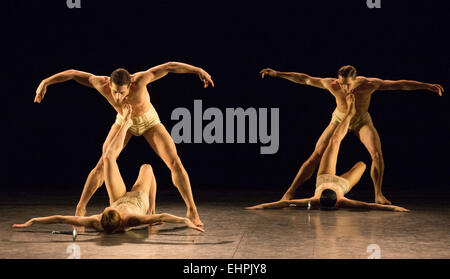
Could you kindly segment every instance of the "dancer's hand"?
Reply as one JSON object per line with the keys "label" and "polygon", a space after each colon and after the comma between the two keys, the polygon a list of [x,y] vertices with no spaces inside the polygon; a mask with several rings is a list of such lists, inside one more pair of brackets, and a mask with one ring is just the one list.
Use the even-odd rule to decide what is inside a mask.
{"label": "dancer's hand", "polygon": [[258,205],[253,206],[249,207],[244,208],[247,210],[251,210],[264,209],[263,205],[261,204],[259,205]]}
{"label": "dancer's hand", "polygon": [[23,228],[31,226],[34,222],[34,218],[32,219],[31,219],[25,223],[23,224],[15,224],[11,227],[16,228]]}
{"label": "dancer's hand", "polygon": [[440,96],[442,96],[444,91],[444,89],[441,85],[437,84],[429,84],[429,86],[428,90],[436,93]]}
{"label": "dancer's hand", "polygon": [[44,97],[46,93],[47,89],[47,85],[43,79],[38,87],[36,91],[36,93],[35,97],[34,102],[40,103]]}
{"label": "dancer's hand", "polygon": [[214,83],[211,78],[211,76],[205,71],[206,70],[200,69],[198,73],[198,75],[200,79],[204,84],[204,88],[207,88],[210,84],[213,88],[214,87]]}
{"label": "dancer's hand", "polygon": [[262,76],[260,77],[264,78],[267,74],[267,76],[276,77],[278,72],[272,69],[268,68],[261,70],[260,73]]}
{"label": "dancer's hand", "polygon": [[199,231],[204,232],[204,229],[200,227],[195,226],[192,222],[192,221],[187,218],[184,218],[184,221],[185,223],[188,227]]}
{"label": "dancer's hand", "polygon": [[399,212],[408,212],[411,211],[402,207],[392,205],[388,206],[394,211]]}

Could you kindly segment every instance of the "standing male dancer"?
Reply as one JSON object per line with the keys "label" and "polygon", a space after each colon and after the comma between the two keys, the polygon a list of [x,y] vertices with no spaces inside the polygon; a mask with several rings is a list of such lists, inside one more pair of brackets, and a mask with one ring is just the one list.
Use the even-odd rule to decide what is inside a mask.
{"label": "standing male dancer", "polygon": [[336,168],[339,150],[342,141],[347,134],[350,122],[356,113],[355,102],[355,97],[352,93],[346,96],[347,109],[343,119],[337,126],[325,150],[320,162],[316,182],[316,189],[314,194],[311,198],[287,200],[281,200],[274,202],[262,204],[245,208],[250,210],[257,209],[275,209],[295,206],[313,208],[322,208],[326,209],[341,208],[356,208],[365,209],[388,210],[403,212],[410,211],[401,207],[390,205],[383,205],[375,203],[367,203],[346,198],[345,195],[356,186],[363,174],[366,168],[365,163],[361,161],[357,162],[349,171],[339,175],[336,174]]}
{"label": "standing male dancer", "polygon": [[194,202],[189,178],[176,151],[176,147],[169,133],[161,122],[155,109],[151,103],[149,94],[146,85],[172,73],[186,73],[197,74],[203,83],[205,88],[210,85],[215,86],[209,74],[201,68],[178,62],[169,62],[151,68],[147,70],[130,75],[127,70],[120,68],[113,71],[110,77],[104,76],[96,76],[92,74],[75,70],[69,70],[61,72],[43,80],[37,89],[34,102],[40,103],[45,96],[48,86],[57,83],[67,81],[72,79],[81,84],[95,89],[104,96],[117,112],[116,120],[109,132],[103,145],[102,156],[95,167],[90,172],[87,179],[79,202],[76,208],[75,216],[85,216],[87,203],[98,188],[102,186],[104,181],[103,158],[106,148],[119,130],[123,122],[122,105],[126,103],[131,104],[133,113],[132,118],[133,124],[129,129],[125,138],[124,148],[132,136],[143,136],[152,148],[164,162],[171,171],[172,181],[179,191],[187,207],[186,217],[190,219],[196,226],[203,226],[198,214],[197,208]]}
{"label": "standing male dancer", "polygon": [[328,144],[330,139],[339,123],[343,120],[347,109],[346,96],[351,93],[355,95],[356,101],[356,114],[352,119],[350,123],[349,130],[353,131],[364,145],[370,154],[372,159],[372,163],[370,172],[375,191],[375,202],[381,204],[392,204],[389,200],[385,198],[382,192],[382,185],[384,170],[384,162],[382,154],[380,138],[368,111],[370,104],[372,93],[378,90],[428,90],[437,93],[441,96],[444,90],[439,84],[432,84],[408,80],[400,80],[396,81],[388,80],[383,80],[376,78],[368,78],[361,76],[357,76],[355,67],[348,65],[340,68],[338,72],[338,78],[324,78],[312,77],[306,74],[291,72],[279,72],[268,68],[261,70],[262,79],[265,76],[280,77],[296,83],[309,85],[315,87],[327,90],[335,97],[337,106],[332,115],[331,121],[320,137],[311,156],[303,163],[293,182],[280,200],[289,200],[293,199],[296,189],[312,176],[319,163],[324,151]]}
{"label": "standing male dancer", "polygon": [[33,218],[23,224],[14,224],[12,228],[21,228],[28,227],[34,224],[54,224],[59,223],[90,228],[108,233],[128,231],[139,226],[148,224],[151,225],[163,222],[174,223],[185,223],[188,227],[203,232],[205,230],[196,226],[187,218],[183,218],[166,213],[156,214],[156,205],[155,201],[157,188],[155,177],[152,168],[149,164],[143,164],[140,169],[138,178],[132,188],[128,193],[116,161],[118,154],[122,150],[127,131],[133,124],[131,117],[131,105],[125,104],[122,108],[124,120],[116,135],[111,141],[103,157],[104,161],[104,167],[105,183],[108,194],[110,198],[110,206],[106,207],[102,213],[86,217],[57,215]]}

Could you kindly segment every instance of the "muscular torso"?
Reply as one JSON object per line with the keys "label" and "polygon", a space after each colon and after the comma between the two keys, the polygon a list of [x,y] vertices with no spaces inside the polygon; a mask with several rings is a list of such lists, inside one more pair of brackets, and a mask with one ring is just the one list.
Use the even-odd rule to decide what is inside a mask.
{"label": "muscular torso", "polygon": [[353,86],[346,91],[339,84],[337,79],[330,79],[327,83],[327,88],[336,99],[336,105],[339,112],[345,113],[347,109],[346,96],[351,93],[355,95],[356,117],[364,115],[368,111],[370,104],[372,94],[376,89],[375,85],[370,82],[367,78],[361,77],[357,77]]}
{"label": "muscular torso", "polygon": [[[133,75],[129,95],[123,100],[132,106],[132,117],[140,116],[141,115],[148,111],[151,106],[150,100],[150,96],[146,86],[140,85],[134,81]],[[117,104],[114,98],[111,90],[110,85],[109,77],[101,77],[101,79],[96,87],[96,88],[108,101],[118,113],[122,114],[121,106]]]}

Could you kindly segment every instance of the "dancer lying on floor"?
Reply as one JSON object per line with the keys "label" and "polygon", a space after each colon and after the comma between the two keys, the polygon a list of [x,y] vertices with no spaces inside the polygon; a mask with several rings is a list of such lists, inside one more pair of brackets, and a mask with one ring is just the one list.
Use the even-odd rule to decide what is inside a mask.
{"label": "dancer lying on floor", "polygon": [[155,214],[156,182],[154,174],[150,165],[146,164],[142,165],[137,179],[130,192],[125,191],[127,190],[119,170],[116,160],[123,147],[124,142],[127,131],[133,124],[131,118],[132,110],[130,104],[125,104],[124,109],[124,120],[117,134],[108,146],[103,160],[104,166],[105,182],[111,204],[101,214],[93,215],[88,217],[55,215],[55,216],[33,218],[24,224],[14,224],[12,228],[21,228],[30,226],[34,224],[53,224],[58,223],[71,224],[75,226],[82,226],[109,233],[126,231],[138,226],[148,224],[153,224],[162,222],[175,223],[184,223],[190,228],[204,232],[202,228],[196,226],[187,218],[178,217],[167,213]]}
{"label": "dancer lying on floor", "polygon": [[357,184],[365,170],[366,166],[364,162],[359,162],[351,169],[340,176],[336,176],[336,168],[338,153],[341,142],[347,133],[351,119],[356,114],[355,103],[355,97],[352,93],[346,96],[347,107],[347,111],[343,120],[338,126],[334,132],[321,160],[317,176],[315,193],[313,197],[305,199],[282,200],[270,203],[266,203],[246,208],[247,209],[271,209],[295,206],[307,206],[325,208],[354,208],[369,209],[388,210],[405,212],[410,211],[401,207],[390,205],[385,205],[374,203],[368,203],[349,199],[344,196]]}

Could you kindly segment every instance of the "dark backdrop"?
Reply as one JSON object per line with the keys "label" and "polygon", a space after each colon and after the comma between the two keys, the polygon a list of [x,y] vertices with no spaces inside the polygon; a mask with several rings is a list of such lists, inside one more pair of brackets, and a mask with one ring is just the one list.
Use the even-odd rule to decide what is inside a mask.
{"label": "dark backdrop", "polygon": [[[2,188],[14,191],[28,188],[48,190],[66,188],[79,193],[90,170],[100,157],[102,144],[115,117],[115,112],[101,95],[72,81],[49,87],[46,97],[40,105],[33,103],[36,88],[41,80],[60,71],[73,68],[107,76],[117,67],[124,67],[133,73],[167,61],[179,61],[202,67],[211,74],[216,86],[205,90],[197,76],[172,74],[148,86],[152,101],[169,132],[175,122],[170,119],[171,112],[178,107],[193,108],[193,99],[202,99],[204,108],[215,106],[223,110],[227,107],[280,107],[280,149],[275,155],[259,155],[260,144],[178,144],[177,149],[190,177],[194,191],[203,189],[224,193],[233,188],[263,188],[283,192],[291,182],[301,164],[312,152],[316,141],[328,123],[335,105],[333,97],[325,91],[292,83],[282,79],[260,78],[258,72],[267,66],[278,70],[303,72],[315,76],[334,77],[339,66],[350,64],[355,65],[361,75],[392,79],[409,79],[441,84],[447,88],[450,62],[446,38],[449,25],[446,1],[382,1],[382,9],[368,9],[365,0],[343,1],[171,1],[164,0],[142,1],[81,1],[82,9],[68,9],[65,1],[18,1],[3,2],[3,31],[2,104],[6,119],[3,124]],[[386,197],[392,189],[426,189],[440,191],[448,188],[449,130],[449,99],[426,91],[397,92],[374,92],[370,112],[381,137],[386,166],[384,180]],[[128,186],[136,179],[140,163],[150,163],[154,167],[160,189],[170,189],[170,172],[141,137],[133,138],[119,159],[119,165]],[[341,173],[360,159],[370,165],[370,156],[355,136],[348,136],[343,143],[337,168]],[[372,190],[368,169],[360,187]]]}

